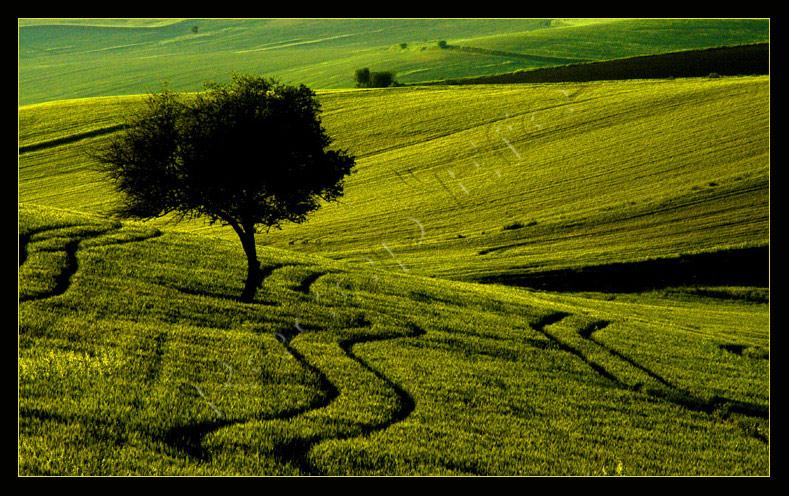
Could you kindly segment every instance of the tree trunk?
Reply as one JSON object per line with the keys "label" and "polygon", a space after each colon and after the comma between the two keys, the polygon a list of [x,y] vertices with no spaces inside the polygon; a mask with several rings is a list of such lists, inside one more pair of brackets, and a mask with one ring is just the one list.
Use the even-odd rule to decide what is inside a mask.
{"label": "tree trunk", "polygon": [[242,302],[253,302],[257,290],[261,283],[260,264],[257,258],[255,240],[255,232],[253,226],[245,226],[245,228],[236,230],[241,240],[242,245],[247,258],[247,276],[244,288],[240,298]]}

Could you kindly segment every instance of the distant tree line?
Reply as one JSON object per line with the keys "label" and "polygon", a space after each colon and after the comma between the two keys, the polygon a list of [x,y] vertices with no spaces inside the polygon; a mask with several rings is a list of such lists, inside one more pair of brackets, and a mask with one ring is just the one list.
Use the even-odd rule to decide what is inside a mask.
{"label": "distant tree line", "polygon": [[372,72],[367,68],[356,69],[354,78],[357,88],[380,88],[394,86],[399,86],[399,83],[395,79],[395,73],[390,71]]}

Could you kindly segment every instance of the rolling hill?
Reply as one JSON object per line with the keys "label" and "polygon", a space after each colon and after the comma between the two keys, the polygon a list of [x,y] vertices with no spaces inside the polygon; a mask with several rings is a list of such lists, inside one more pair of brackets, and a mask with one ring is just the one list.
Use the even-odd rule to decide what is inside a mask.
{"label": "rolling hill", "polygon": [[237,302],[245,268],[235,243],[50,208],[20,206],[19,407],[19,472],[24,475],[759,475],[769,473],[769,341],[767,305],[689,296],[677,298],[656,294],[604,300],[442,280],[346,264],[286,250],[263,248],[265,280],[254,303]]}
{"label": "rolling hill", "polygon": [[[610,80],[529,84],[418,85],[378,89],[351,89],[353,69],[395,70],[403,83],[491,77],[521,69],[572,71],[579,66],[610,67],[679,60],[698,49],[763,43],[769,39],[769,20],[489,19],[345,19],[19,19],[18,304],[18,470],[20,475],[675,475],[772,476],[770,287],[770,75]],[[263,281],[252,303],[239,302],[247,265],[234,231],[195,220],[120,221],[109,214],[118,197],[93,156],[166,78],[176,90],[197,90],[206,79],[225,79],[234,71],[272,74],[316,88],[327,133],[358,159],[340,202],[325,205],[304,223],[257,236]]]}
{"label": "rolling hill", "polygon": [[[258,242],[356,263],[461,280],[488,280],[492,277],[516,278],[540,272],[767,246],[769,242],[769,77],[603,82],[576,84],[405,88],[322,92],[323,120],[338,147],[347,148],[358,157],[358,172],[348,179],[343,202],[326,206],[302,226],[287,225]],[[110,185],[91,169],[88,152],[121,123],[123,109],[141,100],[129,97],[80,100],[28,106],[20,108],[20,146],[35,148],[20,155],[20,201],[97,213],[109,211],[114,197]],[[232,239],[236,235],[197,222],[174,228],[217,234]]]}
{"label": "rolling hill", "polygon": [[[232,72],[261,73],[321,89],[353,87],[353,70],[363,67],[396,72],[399,82],[410,83],[495,74],[582,61],[605,60],[687,49],[764,42],[769,40],[769,20],[630,20],[466,19],[284,19],[78,20],[19,20],[19,105],[23,105],[60,99],[145,93],[158,90],[166,80],[175,90],[199,90],[206,80],[226,81]],[[447,41],[447,49],[438,48],[439,40]]]}

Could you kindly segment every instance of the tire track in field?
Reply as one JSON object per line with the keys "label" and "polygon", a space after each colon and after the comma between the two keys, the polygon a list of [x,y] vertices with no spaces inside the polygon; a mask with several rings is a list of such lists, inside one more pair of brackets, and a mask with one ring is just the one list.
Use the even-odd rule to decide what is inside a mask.
{"label": "tire track in field", "polygon": [[303,355],[286,343],[282,343],[286,350],[300,365],[316,376],[321,392],[306,405],[299,406],[271,415],[253,415],[231,420],[224,418],[176,426],[167,430],[163,435],[153,436],[167,444],[172,448],[200,462],[209,462],[212,454],[203,446],[205,437],[223,428],[252,421],[283,420],[289,420],[310,411],[326,407],[330,404],[339,396],[339,392],[335,386],[321,370],[309,363]]}
{"label": "tire track in field", "polygon": [[[304,368],[314,375],[322,392],[309,403],[272,415],[253,415],[235,419],[221,418],[174,427],[155,437],[177,451],[200,462],[210,462],[211,454],[204,446],[204,441],[207,436],[223,428],[252,421],[289,420],[330,407],[341,395],[340,390],[320,368],[310,362],[304,355],[291,345],[291,341],[301,333],[302,329],[298,325],[295,331],[283,333],[276,333],[276,337],[291,356]],[[417,406],[414,398],[402,387],[353,352],[353,347],[358,344],[399,339],[417,338],[427,333],[416,325],[410,325],[407,334],[373,336],[363,335],[340,340],[337,344],[347,359],[353,361],[386,385],[394,393],[398,403],[390,418],[381,423],[360,426],[360,432],[355,431],[326,436],[318,435],[292,439],[275,445],[272,454],[281,463],[295,465],[303,475],[322,475],[319,469],[309,462],[309,452],[316,444],[330,439],[341,440],[364,436],[383,430],[407,418]],[[333,271],[311,273],[302,280],[297,290],[306,294],[310,292],[312,285],[321,277]],[[290,264],[269,267],[268,275],[277,270]],[[371,323],[367,320],[364,327],[372,327]]]}
{"label": "tire track in field", "polygon": [[28,247],[32,237],[38,234],[49,231],[77,227],[84,227],[81,225],[67,225],[69,226],[49,227],[44,227],[35,229],[19,235],[19,267],[21,267],[26,261],[28,254]]}
{"label": "tire track in field", "polygon": [[567,352],[577,357],[588,365],[600,375],[620,387],[629,388],[629,386],[616,377],[601,365],[595,362],[589,358],[578,349],[563,341],[545,329],[547,327],[553,325],[572,315],[565,312],[556,312],[543,317],[531,325],[532,328],[542,334],[548,339],[557,345],[559,349]]}
{"label": "tire track in field", "polygon": [[[65,252],[66,260],[64,266],[61,270],[55,277],[55,286],[51,291],[42,293],[37,295],[22,295],[18,298],[20,302],[34,301],[46,299],[64,294],[69,288],[71,284],[71,279],[79,268],[78,260],[76,255],[80,244],[84,241],[108,236],[114,233],[120,232],[122,228],[109,228],[109,229],[83,235],[77,236],[67,241],[63,251]],[[92,245],[91,247],[106,246],[117,244],[122,244],[145,241],[161,236],[163,233],[157,229],[153,234],[130,240],[108,240],[105,242]],[[25,244],[25,251],[27,250],[27,246],[30,242],[30,237],[28,237]],[[80,226],[68,226],[68,228],[78,227]],[[47,251],[62,251],[60,250],[44,250]],[[64,227],[56,229],[64,229]]]}
{"label": "tire track in field", "polygon": [[309,294],[311,290],[312,285],[320,278],[332,272],[328,271],[322,271],[313,273],[304,278],[299,285],[294,289],[297,291],[304,294]]}
{"label": "tire track in field", "polygon": [[[285,349],[300,365],[317,376],[319,388],[323,391],[309,403],[272,415],[253,415],[235,419],[221,418],[176,426],[167,430],[164,434],[152,436],[168,445],[172,449],[200,462],[210,462],[212,455],[204,446],[204,439],[209,435],[223,428],[252,421],[283,420],[290,420],[309,413],[330,407],[341,395],[337,386],[331,382],[327,375],[287,342],[281,342]],[[393,336],[361,336],[343,340],[337,343],[347,358],[357,363],[393,390],[398,400],[398,405],[390,418],[379,424],[361,426],[361,433],[349,432],[331,436],[314,435],[310,437],[293,439],[274,446],[273,456],[284,464],[290,464],[297,467],[303,475],[322,475],[319,469],[311,464],[308,457],[310,451],[316,444],[330,439],[341,440],[364,436],[383,430],[407,418],[414,411],[416,404],[414,398],[400,386],[354,353],[352,349],[356,344],[417,337],[424,335],[426,331],[414,326],[410,334]]]}
{"label": "tire track in field", "polygon": [[[205,437],[223,428],[252,421],[287,420],[311,411],[326,407],[339,395],[339,391],[323,372],[311,364],[303,355],[290,345],[290,341],[301,332],[298,327],[294,332],[277,332],[275,336],[285,349],[299,364],[317,377],[319,387],[322,392],[306,405],[300,406],[272,415],[253,415],[231,420],[223,418],[220,411],[215,411],[219,419],[179,425],[168,429],[162,434],[152,436],[162,441],[174,450],[200,462],[207,462],[211,460],[210,452],[203,447]],[[259,288],[276,270],[303,265],[298,263],[278,263],[262,267],[259,272]],[[309,275],[301,282],[297,290],[306,293],[315,281],[328,272],[317,272]],[[188,294],[238,301],[234,298],[186,288],[175,288],[179,291]],[[200,389],[194,387],[200,396],[207,400]]]}
{"label": "tire track in field", "polygon": [[[628,356],[598,340],[594,337],[594,333],[603,329],[610,325],[611,321],[597,321],[586,326],[578,331],[581,337],[592,342],[612,355],[643,372],[658,382],[669,390],[668,395],[658,390],[645,390],[642,386],[636,389],[654,397],[663,399],[682,407],[694,411],[698,411],[711,415],[717,416],[725,420],[729,419],[732,413],[755,419],[769,420],[769,408],[754,403],[737,400],[715,395],[707,399],[698,396],[686,389],[672,383],[667,379]],[[767,444],[769,440],[759,430],[745,433]]]}
{"label": "tire track in field", "polygon": [[[318,435],[302,439],[295,439],[279,445],[275,449],[275,456],[284,462],[294,463],[304,475],[325,475],[309,461],[309,452],[315,445],[328,440],[344,440],[367,436],[373,433],[387,429],[393,425],[406,419],[414,410],[416,406],[415,399],[406,390],[383,374],[353,352],[353,347],[358,344],[386,341],[391,340],[417,338],[426,334],[425,330],[413,324],[409,326],[409,333],[404,335],[367,336],[359,336],[339,341],[338,345],[348,359],[352,360],[380,380],[395,393],[397,400],[397,406],[390,418],[378,424],[362,425],[359,433],[348,432],[330,436],[322,436]],[[338,394],[326,401],[320,408],[327,408],[340,396]],[[336,386],[331,386],[337,391]]]}
{"label": "tire track in field", "polygon": [[[596,321],[576,330],[581,338],[592,343],[611,355],[646,374],[664,387],[664,389],[646,388],[641,384],[631,385],[618,378],[602,365],[592,360],[580,350],[563,341],[545,329],[572,315],[565,312],[555,312],[541,318],[530,326],[558,345],[561,350],[566,351],[579,358],[597,373],[621,388],[653,397],[676,405],[690,411],[700,412],[729,421],[732,414],[738,414],[752,419],[769,420],[769,409],[757,404],[736,400],[715,395],[708,399],[702,398],[674,384],[659,374],[617,350],[595,339],[594,333],[607,327],[612,322],[605,320]],[[746,428],[741,426],[746,434],[766,444],[770,440],[756,428]]]}

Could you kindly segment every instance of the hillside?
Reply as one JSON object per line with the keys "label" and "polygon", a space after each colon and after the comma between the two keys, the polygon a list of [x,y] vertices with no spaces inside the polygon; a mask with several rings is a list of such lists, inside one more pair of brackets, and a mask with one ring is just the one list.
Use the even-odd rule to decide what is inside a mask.
{"label": "hillside", "polygon": [[[18,20],[18,475],[549,476],[774,476],[771,378],[771,279],[771,80],[765,69],[740,71],[769,55],[769,19],[43,19]],[[248,264],[236,233],[198,218],[178,224],[173,216],[139,223],[111,215],[120,197],[97,167],[96,154],[166,79],[173,91],[198,91],[206,80],[227,80],[232,72],[271,75],[315,88],[331,143],[357,157],[340,201],[322,206],[303,223],[256,235],[262,282],[252,301],[240,302]],[[405,87],[352,89],[354,69],[393,70]],[[266,150],[266,135],[255,144]]]}
{"label": "hillside", "polygon": [[426,84],[495,84],[569,82],[581,82],[611,80],[684,78],[691,77],[708,77],[758,75],[768,75],[770,71],[770,43],[755,44],[708,48],[642,56],[631,57],[595,62],[578,63],[493,75],[444,80]]}
{"label": "hillside", "polygon": [[[226,80],[232,72],[261,73],[321,89],[353,87],[353,70],[363,67],[396,72],[398,81],[408,83],[497,74],[518,70],[595,60],[604,60],[695,48],[763,42],[769,41],[769,20],[629,20],[465,19],[273,19],[91,20],[19,20],[19,105],[71,98],[145,93],[159,89],[165,80],[176,90],[199,90],[206,80]],[[448,48],[438,48],[440,40],[446,41]]]}
{"label": "hillside", "polygon": [[455,40],[456,45],[538,56],[561,57],[580,59],[587,61],[599,61],[685,50],[769,41],[769,22],[764,19],[601,19],[582,23],[558,20],[552,21],[551,28],[522,33],[499,33],[487,36]]}
{"label": "hillside", "polygon": [[254,304],[237,303],[245,268],[236,243],[49,208],[20,205],[19,470],[22,475],[163,475],[306,474],[401,475],[765,475],[769,473],[769,307],[689,295],[677,298],[658,293],[602,300],[439,280],[347,264],[273,248],[262,248],[266,278]]}
{"label": "hillside", "polygon": [[[259,239],[259,243],[393,270],[463,280],[516,280],[531,275],[566,269],[768,246],[769,240],[769,77],[612,82],[574,84],[408,88],[320,92],[326,126],[339,147],[358,155],[358,172],[349,178],[343,202],[322,208],[305,225],[290,226]],[[134,97],[68,101],[20,108],[20,146],[40,147],[20,155],[20,201],[99,213],[108,211],[114,195],[106,181],[90,169],[89,151],[120,123],[122,108],[140,101]],[[234,240],[234,233],[196,223],[166,228],[210,233]],[[757,253],[756,267],[767,261]]]}

